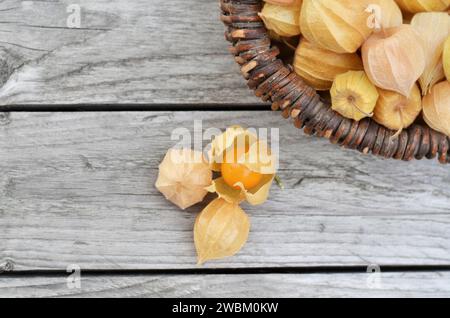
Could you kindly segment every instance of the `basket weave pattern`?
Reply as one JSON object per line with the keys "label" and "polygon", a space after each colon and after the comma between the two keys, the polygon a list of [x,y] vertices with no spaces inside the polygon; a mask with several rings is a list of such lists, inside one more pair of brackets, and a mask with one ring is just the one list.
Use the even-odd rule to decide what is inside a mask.
{"label": "basket weave pattern", "polygon": [[344,147],[357,150],[365,154],[371,153],[375,155],[407,161],[426,158],[431,159],[438,157],[440,163],[450,163],[450,158],[449,154],[450,146],[449,138],[433,130],[426,125],[415,124],[400,133],[397,138],[391,138],[397,133],[380,125],[370,118],[366,118],[358,122],[345,118],[331,109],[329,103],[325,101],[294,72],[292,66],[286,64],[278,57],[280,50],[272,45],[266,29],[258,14],[262,10],[263,0],[220,0],[222,13],[221,19],[227,27],[225,34],[226,39],[233,44],[229,49],[235,57],[236,62],[241,66],[241,72],[248,82],[248,86],[264,101],[272,101],[272,110],[280,110],[285,118],[293,117],[296,127],[303,129],[306,134],[319,136],[328,138],[334,144],[338,144]]}

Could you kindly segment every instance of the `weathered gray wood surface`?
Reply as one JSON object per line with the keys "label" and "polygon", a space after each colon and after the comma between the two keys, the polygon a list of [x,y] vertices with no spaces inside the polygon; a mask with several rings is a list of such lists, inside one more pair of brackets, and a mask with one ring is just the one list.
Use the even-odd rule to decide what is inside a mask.
{"label": "weathered gray wood surface", "polygon": [[[337,149],[323,140],[306,137],[275,114],[263,112],[166,112],[21,113],[0,113],[0,296],[160,296],[167,297],[222,296],[449,296],[449,272],[382,273],[381,288],[369,289],[366,274],[240,275],[85,276],[82,290],[68,290],[64,277],[46,276],[35,271],[35,276],[6,277],[1,275],[4,265],[18,272],[45,269],[65,271],[68,265],[75,264],[84,269],[171,269],[196,268],[192,229],[196,213],[202,209],[201,204],[184,213],[167,203],[154,187],[158,164],[169,147],[175,144],[169,137],[174,128],[183,127],[193,130],[193,119],[204,119],[203,128],[228,126],[238,124],[254,127],[281,127],[281,176],[287,188],[283,191],[274,186],[270,200],[260,208],[244,207],[252,218],[252,230],[248,244],[238,256],[205,265],[218,268],[278,267],[396,265],[450,265],[449,169],[434,162],[407,163],[386,161]],[[216,0],[119,0],[75,1],[81,8],[81,29],[70,29],[67,24],[69,0],[39,1],[2,0],[0,4],[0,110],[20,105],[41,109],[49,106],[85,104],[87,108],[103,104],[127,109],[132,104],[171,109],[175,105],[197,108],[231,104],[238,106],[251,104],[263,106],[247,89],[232,58],[227,52]]]}
{"label": "weathered gray wood surface", "polygon": [[381,160],[350,151],[341,151],[324,140],[304,136],[292,126],[282,122],[275,112],[90,112],[86,113],[12,113],[2,117],[0,128],[0,184],[1,202],[0,261],[8,259],[14,261],[16,270],[53,269],[65,270],[68,264],[78,264],[83,269],[116,269],[195,268],[195,253],[192,236],[194,219],[201,206],[182,212],[165,201],[154,187],[158,165],[168,148],[177,142],[169,140],[173,129],[183,127],[193,130],[194,119],[202,119],[204,129],[239,124],[251,127],[281,127],[280,174],[287,188],[282,191],[274,185],[270,200],[260,208],[243,207],[251,215],[252,229],[249,241],[239,256],[222,261],[209,263],[207,267],[229,267],[363,265],[371,264],[420,265],[450,264],[450,224],[448,216],[450,196],[448,167],[432,162],[407,163]]}
{"label": "weathered gray wood surface", "polygon": [[[203,103],[223,104],[259,102],[246,88],[237,67],[229,53],[223,34],[224,28],[219,19],[218,1],[214,0],[95,0],[79,0],[31,1],[5,0],[0,2],[0,105],[34,104],[123,103],[154,104],[180,104]],[[81,29],[68,28],[68,6],[79,3],[81,10]]]}
{"label": "weathered gray wood surface", "polygon": [[[0,278],[0,296],[9,297],[177,297],[243,297],[356,297],[450,297],[450,272],[412,272],[410,273],[383,273],[375,275],[363,274],[319,274],[297,275],[293,274],[233,275],[169,275],[165,276],[131,275],[117,276],[113,275],[101,276],[81,276],[81,289],[67,287],[67,278],[62,276],[58,277],[47,276],[30,278]],[[74,287],[73,283],[68,286]]]}

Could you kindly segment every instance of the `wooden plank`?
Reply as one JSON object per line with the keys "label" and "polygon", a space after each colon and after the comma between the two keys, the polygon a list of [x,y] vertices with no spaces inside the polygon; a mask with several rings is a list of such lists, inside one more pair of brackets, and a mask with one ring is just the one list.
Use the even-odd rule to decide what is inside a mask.
{"label": "wooden plank", "polygon": [[15,262],[15,270],[52,269],[65,270],[68,264],[77,264],[83,269],[119,269],[196,268],[192,231],[195,216],[203,207],[197,206],[183,212],[169,204],[154,188],[158,165],[168,148],[174,145],[170,135],[175,128],[193,129],[194,120],[203,120],[203,129],[239,124],[249,127],[280,127],[280,174],[285,184],[285,191],[274,186],[269,201],[258,207],[243,206],[252,219],[252,229],[248,244],[237,257],[210,263],[206,267],[245,267],[336,266],[378,264],[383,265],[450,265],[450,226],[449,217],[450,195],[448,166],[426,161],[411,163],[385,161],[350,151],[344,151],[323,140],[305,136],[273,112],[88,112],[83,113],[3,113],[0,126],[0,221],[0,262],[9,259]]}
{"label": "wooden plank", "polygon": [[204,0],[133,0],[84,0],[76,1],[81,10],[81,28],[69,28],[67,22],[72,13],[67,11],[74,2],[70,0],[40,1],[3,0],[0,5],[0,105],[131,103],[144,104],[207,104],[246,104],[259,102],[247,88],[232,57],[227,50],[228,45],[223,38],[224,28],[219,19],[218,1]]}
{"label": "wooden plank", "polygon": [[180,298],[203,297],[223,297],[227,298],[268,297],[280,298],[285,297],[450,297],[450,274],[446,272],[414,272],[412,273],[382,273],[377,276],[366,274],[282,274],[244,275],[183,275],[171,276],[127,275],[81,276],[81,288],[68,288],[76,286],[72,284],[67,285],[67,278],[62,276],[30,277],[0,278],[0,297],[171,297]]}

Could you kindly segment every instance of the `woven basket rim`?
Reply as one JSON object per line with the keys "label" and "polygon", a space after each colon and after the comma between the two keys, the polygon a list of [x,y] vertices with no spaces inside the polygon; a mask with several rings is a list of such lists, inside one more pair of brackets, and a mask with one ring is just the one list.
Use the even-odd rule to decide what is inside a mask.
{"label": "woven basket rim", "polygon": [[345,118],[331,109],[331,105],[320,97],[316,90],[306,84],[294,71],[292,65],[287,65],[277,56],[281,53],[278,48],[273,45],[264,24],[259,16],[264,0],[219,0],[222,13],[221,19],[227,28],[225,35],[226,40],[231,42],[230,52],[235,56],[235,61],[240,65],[242,74],[247,81],[249,87],[255,91],[255,95],[265,101],[271,101],[273,110],[281,110],[283,117],[288,118],[293,118],[295,125],[309,135],[315,135],[327,138],[333,143],[348,148],[357,150],[365,154],[369,153],[387,158],[409,161],[415,159],[419,160],[424,158],[431,159],[438,157],[440,163],[450,163],[450,139],[426,125],[414,124],[400,133],[388,129],[369,118],[358,121]]}

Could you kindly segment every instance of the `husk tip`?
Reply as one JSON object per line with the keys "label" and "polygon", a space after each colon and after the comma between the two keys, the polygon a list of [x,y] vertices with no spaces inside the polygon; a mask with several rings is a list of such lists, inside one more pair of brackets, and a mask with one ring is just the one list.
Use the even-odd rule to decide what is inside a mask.
{"label": "husk tip", "polygon": [[197,266],[203,266],[207,260],[207,259],[201,256],[198,256],[197,261]]}

